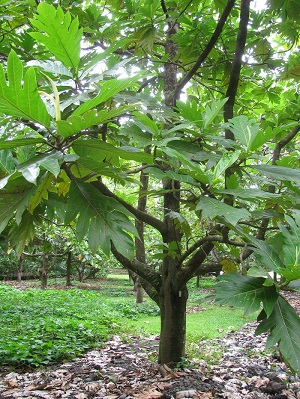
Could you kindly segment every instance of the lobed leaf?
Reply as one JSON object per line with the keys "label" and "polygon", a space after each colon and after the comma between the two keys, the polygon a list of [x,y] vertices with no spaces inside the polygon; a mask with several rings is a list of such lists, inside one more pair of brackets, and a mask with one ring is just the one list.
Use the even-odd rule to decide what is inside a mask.
{"label": "lobed leaf", "polygon": [[66,120],[61,120],[57,122],[58,133],[64,137],[68,137],[76,133],[95,125],[101,124],[113,118],[131,110],[131,107],[127,106],[120,107],[110,110],[102,110],[98,112],[95,110],[90,110],[86,112],[82,115],[72,115]]}
{"label": "lobed leaf", "polygon": [[293,181],[299,183],[300,183],[300,171],[295,169],[281,166],[267,165],[250,165],[251,167],[255,169],[263,175],[267,176],[273,179],[281,181]]}
{"label": "lobed leaf", "polygon": [[292,370],[296,373],[300,373],[300,342],[299,338],[300,324],[300,319],[299,317],[291,305],[281,296],[279,296],[277,301],[271,314],[260,323],[256,330],[257,335],[270,330],[270,333],[267,342],[267,347],[270,347],[278,343],[279,351]]}
{"label": "lobed leaf", "polygon": [[151,155],[146,153],[139,150],[134,147],[127,146],[122,148],[116,147],[111,144],[98,139],[89,139],[85,140],[76,140],[73,144],[73,148],[76,153],[81,157],[87,157],[93,158],[97,160],[102,160],[106,159],[108,160],[113,157],[119,157],[123,159],[138,161],[136,162],[152,163],[153,159]]}
{"label": "lobed leaf", "polygon": [[245,115],[241,115],[231,119],[228,124],[228,129],[231,130],[237,140],[238,140],[250,151],[252,144],[258,133],[259,129],[259,124],[253,119],[249,120]]}
{"label": "lobed leaf", "polygon": [[137,235],[136,229],[128,217],[129,213],[126,209],[115,200],[100,193],[96,188],[89,184],[83,183],[77,181],[71,183],[69,194],[69,200],[67,210],[65,216],[65,223],[68,224],[77,218],[76,232],[79,240],[82,240],[86,235],[92,251],[95,252],[100,245],[103,251],[107,254],[110,252],[111,240],[119,252],[128,258],[132,259],[134,254],[133,247],[133,241],[129,234]]}
{"label": "lobed leaf", "polygon": [[240,208],[236,208],[217,200],[213,198],[202,196],[196,207],[197,210],[202,210],[203,217],[218,218],[222,217],[226,219],[230,224],[236,225],[240,219],[246,220],[251,216],[250,212],[245,209]]}
{"label": "lobed leaf", "polygon": [[99,94],[95,97],[91,99],[86,101],[76,109],[73,113],[73,115],[82,115],[87,111],[95,107],[111,98],[116,94],[122,91],[130,86],[136,82],[139,78],[139,75],[134,77],[121,79],[111,79],[102,83],[101,89]]}
{"label": "lobed leaf", "polygon": [[[39,95],[37,87],[36,77],[34,69],[31,66],[24,75],[23,72],[23,66],[14,50],[11,50],[7,63],[7,70],[8,84],[7,82],[2,65],[0,65],[0,113],[11,116],[21,117],[21,118],[41,124],[47,127],[50,125],[50,116],[47,111],[45,105]],[[5,147],[2,140],[2,148],[8,148],[10,147]]]}
{"label": "lobed leaf", "polygon": [[266,242],[255,238],[253,237],[247,236],[250,241],[253,245],[253,249],[254,253],[258,255],[262,263],[267,267],[273,271],[278,272],[279,268],[284,268],[284,264],[278,253],[278,252],[273,246]]}
{"label": "lobed leaf", "polygon": [[278,298],[277,290],[275,285],[265,285],[266,281],[266,278],[241,275],[237,273],[224,274],[220,279],[221,280],[216,286],[216,301],[221,303],[238,307],[243,307],[245,310],[245,314],[249,314],[260,309],[262,303],[263,307],[267,315],[270,315]]}
{"label": "lobed leaf", "polygon": [[78,28],[79,23],[77,16],[73,21],[69,11],[65,15],[61,7],[57,5],[57,9],[53,6],[42,1],[38,6],[37,9],[38,14],[34,14],[34,18],[30,19],[31,24],[41,32],[30,32],[30,35],[35,39],[46,46],[53,55],[67,67],[77,71],[80,60],[80,43],[82,38],[83,30]]}
{"label": "lobed leaf", "polygon": [[24,212],[28,205],[30,199],[35,190],[35,188],[25,180],[21,177],[19,177],[9,182],[3,190],[0,190],[0,232],[2,232],[7,225],[11,218],[15,217],[17,225],[21,222],[22,216]]}

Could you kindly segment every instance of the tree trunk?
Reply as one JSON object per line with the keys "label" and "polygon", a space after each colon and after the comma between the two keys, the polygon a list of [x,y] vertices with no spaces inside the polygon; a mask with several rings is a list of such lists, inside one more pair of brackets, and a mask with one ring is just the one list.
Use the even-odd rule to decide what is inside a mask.
{"label": "tree trunk", "polygon": [[71,261],[72,253],[73,252],[69,251],[67,256],[66,267],[66,286],[71,286]]}
{"label": "tree trunk", "polygon": [[41,285],[42,289],[45,289],[47,286],[48,279],[49,261],[49,257],[48,253],[43,253],[42,258],[42,266],[39,271],[40,275]]}
{"label": "tree trunk", "polygon": [[[136,219],[135,226],[139,235],[139,238],[135,237],[136,259],[146,264],[146,254],[144,236],[144,222],[140,220]],[[149,183],[149,176],[142,171],[141,170],[140,178],[140,182],[138,202],[137,206],[140,211],[145,212],[147,204],[147,196],[145,193],[147,192]],[[134,280],[134,286],[136,293],[136,303],[143,303],[144,292],[139,275]],[[145,153],[150,153],[151,151],[149,146],[145,148]]]}
{"label": "tree trunk", "polygon": [[188,296],[188,292],[185,285],[182,290],[178,291],[174,290],[172,280],[168,280],[164,285],[160,294],[161,327],[159,353],[159,363],[163,364],[167,364],[172,367],[173,367],[183,359],[185,355],[186,327],[186,305]]}
{"label": "tree trunk", "polygon": [[24,259],[22,255],[21,255],[19,259],[19,261],[17,273],[17,281],[20,282],[21,282],[22,276],[22,268]]}

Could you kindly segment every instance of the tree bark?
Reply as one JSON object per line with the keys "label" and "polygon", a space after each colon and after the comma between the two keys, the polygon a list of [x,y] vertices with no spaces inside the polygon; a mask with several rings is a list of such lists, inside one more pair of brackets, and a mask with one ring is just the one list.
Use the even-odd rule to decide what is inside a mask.
{"label": "tree bark", "polygon": [[67,255],[66,268],[66,286],[71,286],[71,261],[72,253],[70,250]]}
{"label": "tree bark", "polygon": [[[144,223],[142,220],[136,219],[135,226],[139,235],[139,238],[135,237],[136,259],[146,264],[146,254],[144,236]],[[139,191],[138,202],[137,206],[138,210],[142,212],[146,212],[147,202],[147,197],[146,193],[148,189],[149,180],[149,176],[142,170],[140,174],[140,186]],[[144,292],[141,281],[140,277],[137,275],[135,279],[134,279],[136,295],[136,303],[143,303]],[[145,150],[146,153],[150,153],[151,149],[150,147],[146,147]]]}
{"label": "tree bark", "polygon": [[49,254],[47,253],[43,253],[42,258],[42,266],[39,271],[40,275],[41,284],[41,288],[43,289],[47,288],[48,279],[49,261]]}
{"label": "tree bark", "polygon": [[22,268],[24,260],[23,256],[21,255],[19,259],[19,261],[17,273],[17,281],[20,282],[21,282],[22,278]]}
{"label": "tree bark", "polygon": [[185,286],[179,291],[174,289],[173,284],[172,277],[167,277],[160,294],[161,329],[160,334],[159,357],[158,362],[162,364],[167,364],[172,367],[176,366],[176,364],[180,362],[185,355],[186,329],[186,305],[188,297],[187,287]]}

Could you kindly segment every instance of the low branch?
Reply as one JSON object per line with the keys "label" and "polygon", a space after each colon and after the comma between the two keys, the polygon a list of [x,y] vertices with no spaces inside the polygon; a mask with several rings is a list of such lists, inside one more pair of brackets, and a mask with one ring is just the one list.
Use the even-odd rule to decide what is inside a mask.
{"label": "low branch", "polygon": [[143,279],[149,284],[150,284],[157,293],[159,292],[161,285],[161,278],[160,274],[152,269],[144,263],[135,259],[131,261],[119,252],[117,250],[113,243],[111,241],[111,250],[116,259],[127,269],[135,273]]}
{"label": "low branch", "polygon": [[208,241],[203,244],[187,263],[181,270],[178,274],[176,281],[174,285],[179,289],[188,281],[194,276],[196,270],[200,267],[211,251],[214,247],[214,243],[212,241]]}
{"label": "low branch", "polygon": [[116,200],[126,208],[134,216],[140,220],[151,226],[160,232],[161,235],[164,235],[166,232],[166,225],[158,219],[152,216],[145,212],[141,211],[129,204],[124,200],[119,197],[113,193],[99,180],[96,181],[91,183],[93,186],[103,194]]}

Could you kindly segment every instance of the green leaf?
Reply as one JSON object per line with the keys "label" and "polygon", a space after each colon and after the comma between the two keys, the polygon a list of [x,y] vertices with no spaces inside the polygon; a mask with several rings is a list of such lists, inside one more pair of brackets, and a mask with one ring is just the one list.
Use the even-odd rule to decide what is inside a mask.
{"label": "green leaf", "polygon": [[213,198],[207,197],[202,197],[196,207],[197,210],[202,210],[202,216],[205,217],[215,218],[224,217],[230,224],[236,225],[240,219],[247,220],[251,215],[246,209],[236,208],[226,204]]}
{"label": "green leaf", "polygon": [[298,170],[286,167],[270,165],[250,165],[251,167],[255,169],[260,173],[273,179],[283,181],[293,181],[299,183],[300,183],[300,171]]}
{"label": "green leaf", "polygon": [[187,238],[190,237],[191,233],[191,229],[189,224],[186,218],[185,218],[179,213],[174,211],[170,211],[166,214],[173,220],[176,227],[177,228],[181,229],[181,230],[185,235]]}
{"label": "green leaf", "polygon": [[80,44],[83,30],[78,28],[78,18],[71,20],[70,12],[64,14],[62,9],[59,5],[56,10],[54,6],[43,2],[38,5],[37,10],[38,14],[35,14],[33,19],[30,20],[31,24],[41,32],[30,32],[30,35],[38,41],[46,46],[53,55],[67,67],[77,71],[80,60]]}
{"label": "green leaf", "polygon": [[222,109],[225,103],[227,102],[228,98],[224,98],[224,99],[214,101],[209,105],[207,106],[203,115],[204,128],[208,127],[211,124]]}
{"label": "green leaf", "polygon": [[220,281],[216,286],[216,301],[221,303],[238,307],[243,307],[245,310],[245,314],[249,314],[259,310],[260,310],[261,303],[267,315],[270,315],[278,298],[277,290],[275,285],[264,285],[267,278],[259,277],[246,276],[236,273],[229,273],[231,274],[226,274],[220,277]]}
{"label": "green leaf", "polygon": [[105,158],[109,160],[112,157],[119,157],[123,159],[138,161],[136,162],[152,163],[153,159],[151,155],[146,153],[139,150],[134,147],[130,147],[128,146],[123,148],[116,147],[111,144],[98,139],[89,139],[85,140],[78,140],[73,143],[73,149],[78,155],[83,157],[88,156],[97,160],[104,160]]}
{"label": "green leaf", "polygon": [[269,268],[273,271],[278,272],[278,269],[283,268],[284,268],[284,265],[279,255],[277,250],[271,245],[264,241],[257,239],[253,237],[247,236],[253,245],[253,249],[254,253],[258,255],[260,260],[264,265],[264,266]]}
{"label": "green leaf", "polygon": [[102,110],[98,112],[95,110],[90,110],[86,112],[82,115],[72,115],[66,120],[61,120],[57,122],[58,133],[64,137],[68,137],[76,133],[95,125],[101,124],[109,120],[126,112],[130,112],[131,108],[132,107],[126,106],[120,107],[110,110]]}
{"label": "green leaf", "polygon": [[21,256],[25,248],[30,242],[34,237],[34,225],[35,217],[28,212],[25,212],[19,225],[15,224],[12,228],[9,233],[10,239],[11,244],[15,249],[17,256]]}
{"label": "green leaf", "polygon": [[239,141],[250,150],[253,142],[257,135],[259,130],[259,124],[254,120],[249,120],[246,116],[243,115],[232,118],[227,125],[228,129],[231,130],[235,137]]}
{"label": "green leaf", "polygon": [[240,189],[235,189],[213,190],[214,193],[231,195],[235,197],[250,200],[255,200],[257,199],[260,200],[262,199],[277,198],[281,196],[278,194],[271,193],[264,191],[263,190],[254,188]]}
{"label": "green leaf", "polygon": [[179,160],[186,167],[190,168],[194,173],[190,173],[194,178],[206,184],[209,183],[209,176],[207,172],[201,169],[201,168],[198,163],[192,161],[190,156],[187,156],[185,152],[180,152],[173,148],[167,147],[161,148],[161,149],[170,159],[169,158],[170,163],[173,159],[174,160],[176,164]]}
{"label": "green leaf", "polygon": [[282,275],[288,282],[300,279],[300,219],[299,214],[295,214],[296,221],[286,214],[285,218],[288,224],[288,228],[280,224],[279,226],[281,233],[281,239],[283,242],[283,256],[285,267],[278,270],[278,273]]}
{"label": "green leaf", "polygon": [[[23,65],[13,49],[8,56],[7,67],[8,84],[7,84],[2,65],[0,65],[0,113],[6,115],[20,117],[27,120],[42,124],[48,128],[50,124],[50,116],[47,111],[45,105],[39,95],[37,87],[35,71],[31,66],[23,76]],[[10,148],[8,147],[0,147],[3,148]]]}
{"label": "green leaf", "polygon": [[0,140],[0,149],[4,149],[15,148],[23,146],[32,145],[37,144],[46,143],[44,139],[40,138],[21,138],[23,139],[4,140]]}
{"label": "green leaf", "polygon": [[15,170],[16,168],[16,161],[13,156],[11,152],[7,150],[1,150],[0,153],[0,169],[9,174]]}
{"label": "green leaf", "polygon": [[223,176],[224,172],[231,166],[234,164],[239,157],[240,153],[239,151],[233,151],[235,152],[230,152],[226,153],[226,152],[223,154],[221,159],[219,160],[214,169],[213,181],[212,184],[217,181],[220,176]]}
{"label": "green leaf", "polygon": [[106,101],[115,95],[133,84],[141,77],[136,76],[135,77],[120,79],[111,79],[107,81],[103,82],[100,92],[97,96],[90,100],[86,101],[76,109],[73,113],[73,115],[82,115],[87,111],[93,108]]}
{"label": "green leaf", "polygon": [[38,165],[34,164],[33,165],[26,167],[22,167],[20,170],[23,176],[27,181],[31,183],[36,184],[36,180],[39,175],[40,171],[40,169]]}
{"label": "green leaf", "polygon": [[34,209],[38,206],[43,199],[48,199],[48,189],[51,187],[54,180],[54,175],[50,173],[46,173],[38,183],[38,186],[34,194],[30,199],[28,206],[28,211],[32,214],[33,214]]}
{"label": "green leaf", "polygon": [[191,122],[193,122],[197,124],[202,124],[202,116],[200,108],[198,106],[197,102],[193,100],[194,101],[181,102],[183,101],[177,101],[176,105],[179,111],[181,116],[185,119]]}
{"label": "green leaf", "polygon": [[257,134],[253,140],[250,147],[250,150],[253,151],[260,147],[264,144],[266,143],[278,134],[278,130],[274,129],[273,129],[269,126],[264,130],[259,130],[257,133]]}
{"label": "green leaf", "polygon": [[34,193],[35,189],[34,187],[21,177],[20,177],[9,182],[4,189],[0,191],[0,232],[2,232],[7,225],[10,219],[15,216],[16,222],[18,224],[20,223],[23,213],[28,205],[31,195]]}
{"label": "green leaf", "polygon": [[128,217],[129,213],[126,209],[115,200],[100,193],[96,188],[89,184],[78,182],[72,182],[69,193],[69,200],[64,222],[68,224],[74,220],[78,216],[76,231],[79,240],[82,240],[87,234],[89,245],[94,253],[100,245],[103,251],[107,254],[110,252],[111,240],[119,252],[128,258],[132,259],[134,254],[133,247],[133,241],[129,234],[137,235],[136,229]]}
{"label": "green leaf", "polygon": [[294,373],[300,373],[300,342],[299,338],[300,324],[300,319],[293,308],[283,297],[279,296],[278,300],[271,314],[260,323],[256,330],[256,335],[269,331],[270,333],[267,342],[267,347],[271,347],[278,343],[279,351]]}

